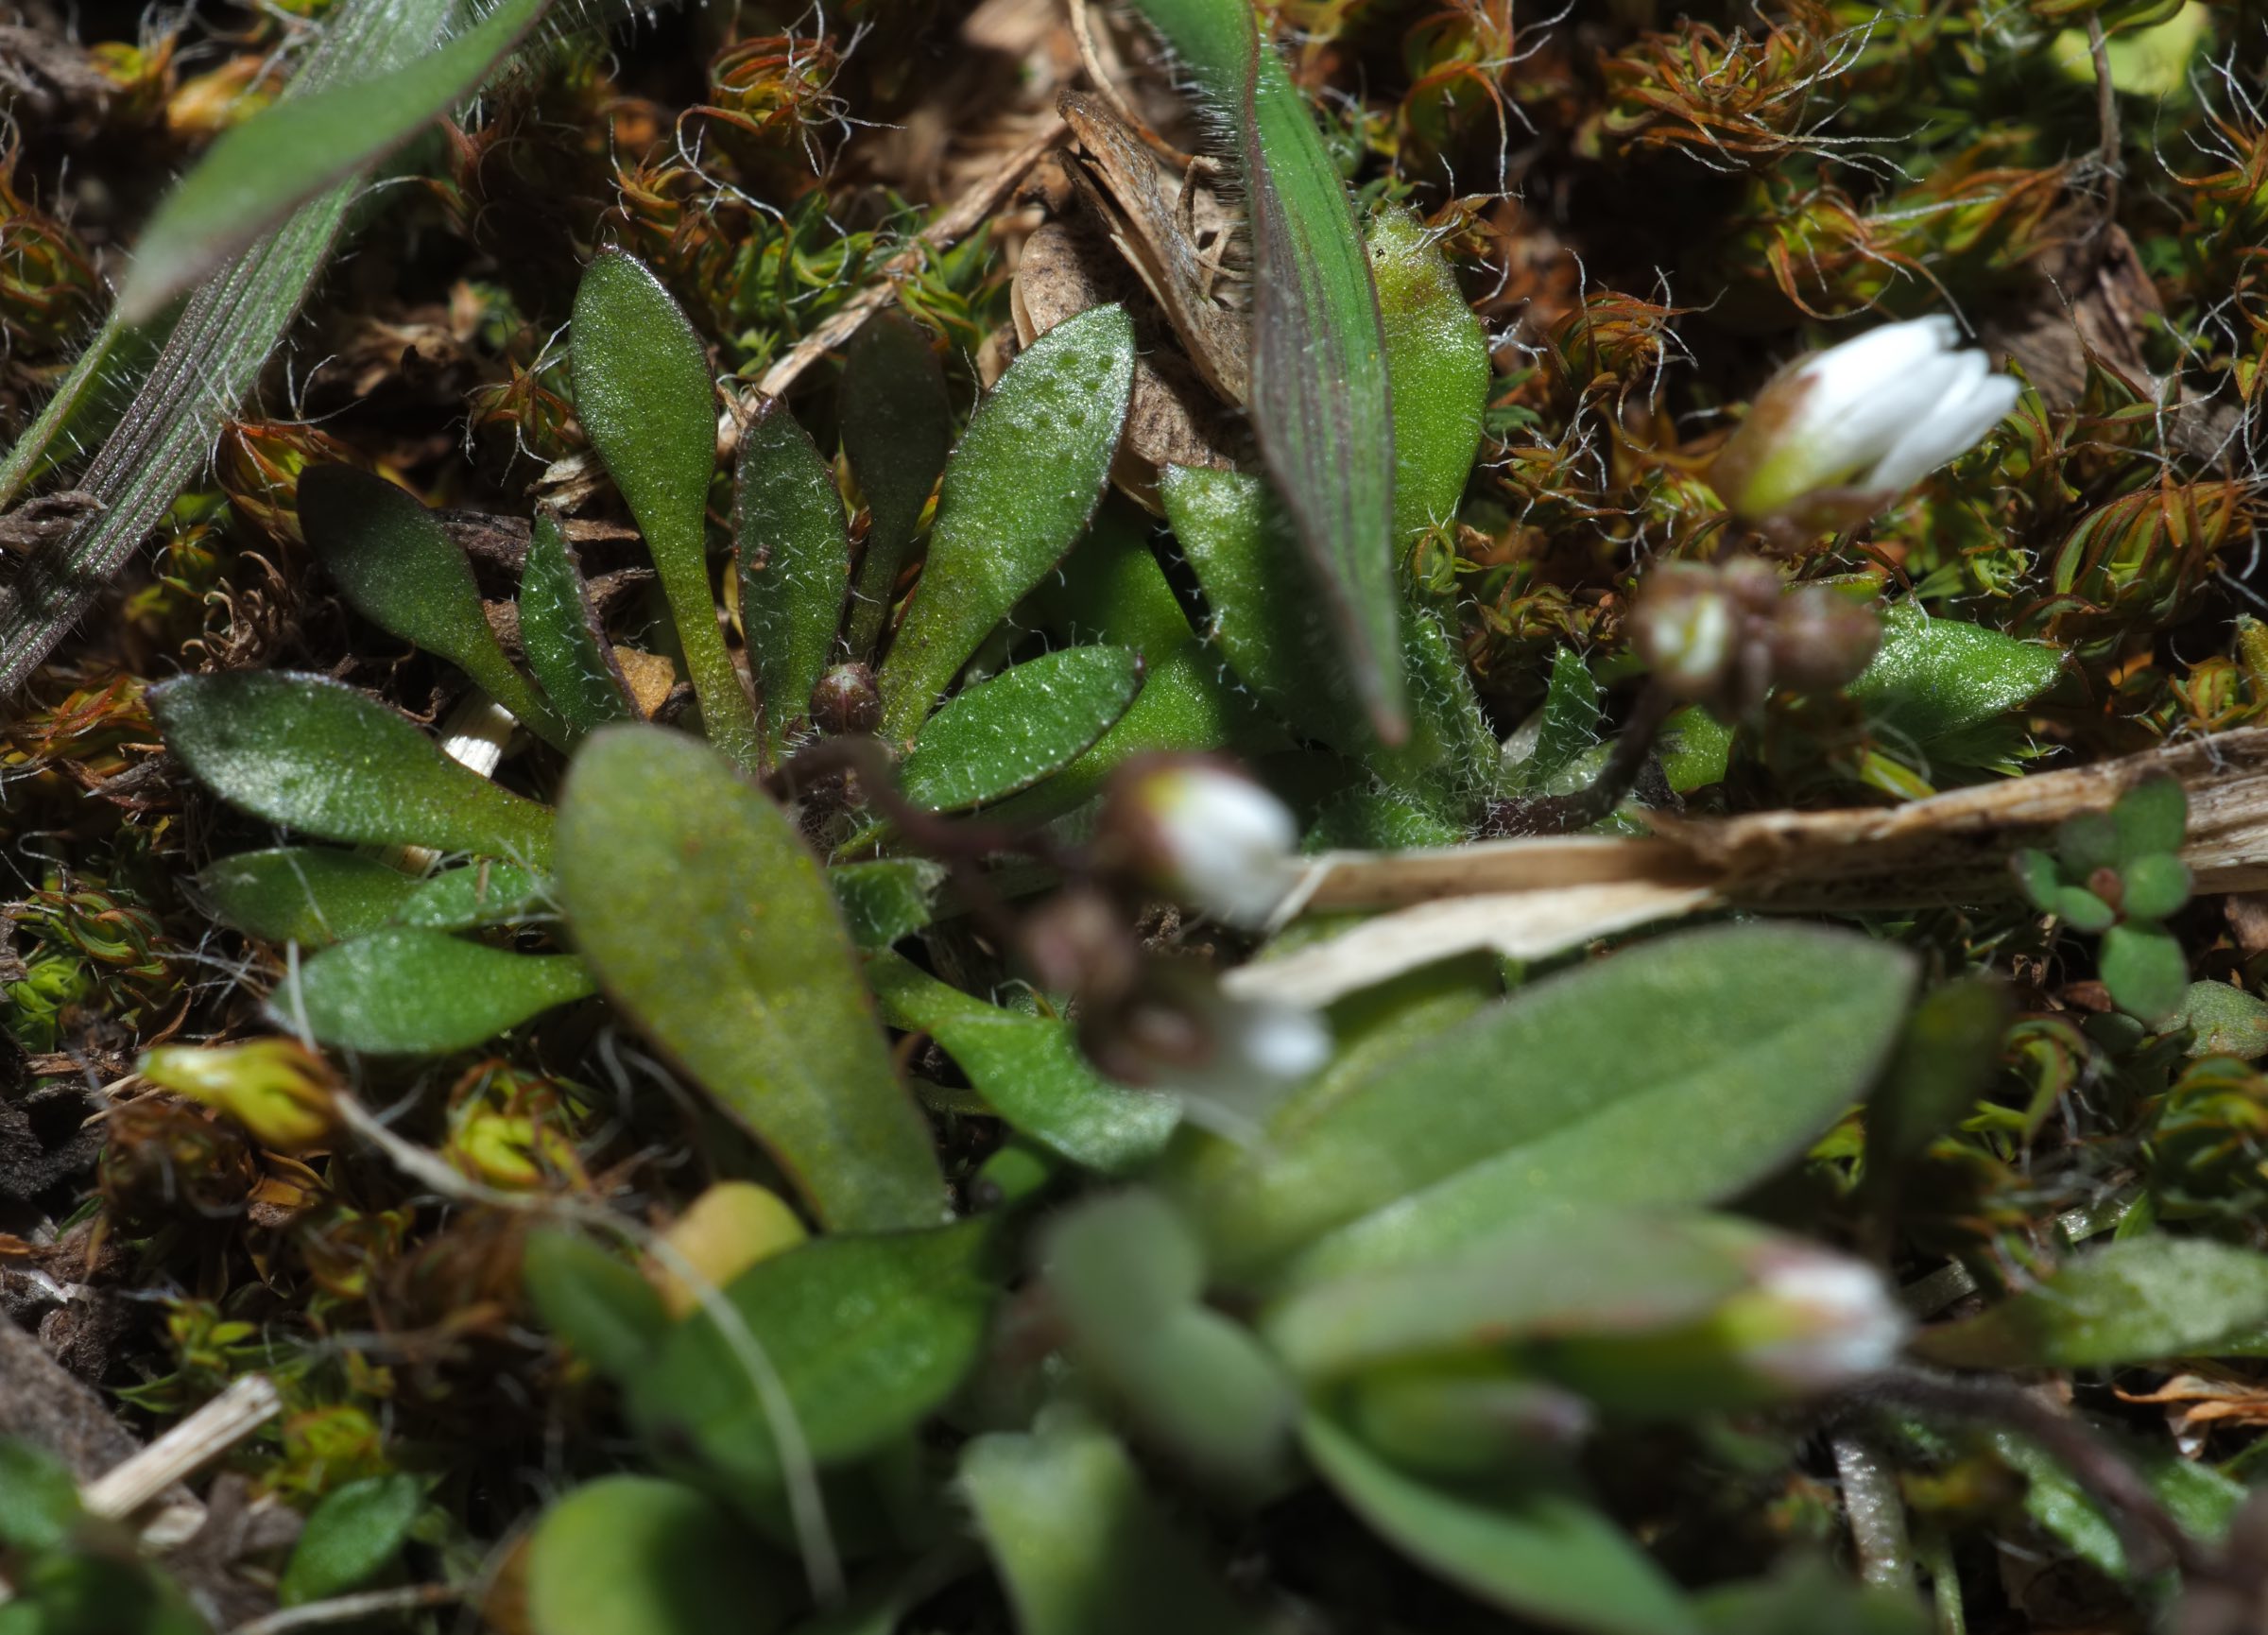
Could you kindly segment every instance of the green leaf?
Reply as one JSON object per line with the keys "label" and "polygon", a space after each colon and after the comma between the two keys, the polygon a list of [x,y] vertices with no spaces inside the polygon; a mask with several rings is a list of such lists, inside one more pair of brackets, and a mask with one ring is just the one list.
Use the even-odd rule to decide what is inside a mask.
{"label": "green leaf", "polygon": [[559,714],[578,736],[604,725],[633,718],[614,662],[603,644],[603,630],[589,597],[576,558],[555,514],[543,509],[536,515],[518,600],[521,641],[529,667]]}
{"label": "green leaf", "polygon": [[1727,777],[1734,733],[1732,729],[1697,704],[1676,712],[1666,722],[1657,748],[1666,779],[1674,791],[1683,796],[1722,782]]}
{"label": "green leaf", "polygon": [[2116,865],[2124,868],[2153,856],[2177,854],[2183,846],[2187,826],[2187,799],[2180,782],[2161,773],[2144,779],[2123,793],[2113,806],[2111,816],[2117,838]]}
{"label": "green leaf", "polygon": [[413,495],[376,475],[342,464],[309,468],[300,478],[298,501],[304,537],[349,603],[378,627],[452,662],[518,720],[557,748],[566,746],[571,729],[510,663],[486,616],[470,564],[438,521]]}
{"label": "green leaf", "polygon": [[1681,1635],[1700,1626],[1672,1583],[1641,1549],[1597,1509],[1562,1485],[1539,1474],[1506,1479],[1490,1487],[1457,1488],[1422,1481],[1388,1465],[1328,1418],[1311,1412],[1301,1426],[1306,1450],[1327,1484],[1374,1529],[1414,1560],[1490,1605],[1558,1626],[1616,1635]]}
{"label": "green leaf", "polygon": [[880,676],[885,736],[905,743],[984,638],[1067,552],[1095,510],[1116,448],[1130,391],[1133,351],[1132,324],[1121,307],[1096,307],[1051,330],[1020,354],[977,411],[946,470],[923,573]]}
{"label": "green leaf", "polygon": [[826,876],[853,942],[863,953],[885,950],[930,923],[936,898],[948,875],[943,865],[924,858],[893,858],[831,866]]}
{"label": "green leaf", "polygon": [[2161,852],[2145,854],[2122,865],[2119,870],[2125,893],[2121,907],[2126,919],[2139,921],[2162,921],[2176,912],[2189,901],[2191,884],[2190,872],[2175,855]]}
{"label": "green leaf", "polygon": [[1510,1224],[1603,1207],[1682,1207],[1724,1198],[1762,1178],[1826,1129],[1863,1091],[1897,1037],[1915,973],[1912,957],[1893,946],[1847,934],[1777,923],[1713,928],[1659,938],[1547,980],[1384,1060],[1321,1107],[1288,1101],[1249,1152],[1217,1142],[1193,1142],[1167,1178],[1194,1212],[1223,1272],[1248,1276],[1308,1246],[1298,1267],[1305,1277],[1436,1255]]}
{"label": "green leaf", "polygon": [[620,1384],[635,1378],[650,1362],[671,1321],[662,1297],[639,1272],[578,1235],[555,1229],[541,1229],[530,1234],[524,1255],[522,1276],[530,1301],[546,1328],[583,1355],[597,1371]]}
{"label": "green leaf", "polygon": [[1390,383],[1396,464],[1394,478],[1394,538],[1406,545],[1421,529],[1453,521],[1479,448],[1491,373],[1486,332],[1457,285],[1453,272],[1421,222],[1404,207],[1382,206],[1369,226],[1368,255],[1379,305]]}
{"label": "green leaf", "polygon": [[361,935],[384,925],[419,888],[418,880],[376,859],[351,852],[320,847],[286,847],[232,855],[215,861],[196,877],[196,888],[218,920],[244,934],[278,944],[292,942],[316,947]]}
{"label": "green leaf", "polygon": [[895,1075],[847,933],[818,868],[787,815],[696,742],[660,728],[628,726],[594,733],[571,767],[561,806],[558,886],[579,946],[613,999],[772,1155],[823,1223],[838,1230],[885,1230],[928,1225],[942,1217],[945,1196],[926,1126]]}
{"label": "green leaf", "polygon": [[2035,907],[2043,912],[2055,912],[2056,896],[2062,888],[2062,878],[2055,856],[2036,847],[2016,851],[2010,862],[2024,894]]}
{"label": "green leaf", "polygon": [[271,1013],[286,1027],[301,1027],[326,1044],[369,1053],[442,1054],[476,1045],[551,1008],[591,995],[596,989],[583,962],[569,955],[521,955],[423,928],[387,927],[323,951],[300,968],[296,980],[270,997]]}
{"label": "green leaf", "polygon": [[1178,1120],[1179,1109],[1171,1096],[1120,1086],[1099,1077],[1075,1048],[1068,1024],[991,1006],[929,975],[903,958],[883,954],[868,962],[868,974],[890,1025],[926,1033],[951,1056],[988,1105],[1016,1129],[1081,1166],[1116,1176],[1140,1168],[1160,1155]]}
{"label": "green leaf", "polygon": [[[929,1231],[822,1237],[759,1263],[731,1282],[724,1295],[765,1352],[810,1458],[824,1466],[859,1458],[907,1434],[959,1385],[979,1356],[995,1292],[978,1270],[988,1223],[973,1220]],[[664,1446],[691,1446],[710,1467],[760,1491],[779,1484],[782,1456],[763,1397],[734,1345],[707,1312],[697,1312],[669,1332],[657,1355],[628,1385],[628,1411],[644,1435]]]}
{"label": "green leaf", "polygon": [[961,1454],[961,1482],[1007,1592],[1021,1635],[1256,1635],[1265,1626],[1234,1601],[1226,1587],[1154,1500],[1127,1454],[1105,1431],[1057,1414],[1031,1435],[988,1435],[971,1441]]}
{"label": "green leaf", "polygon": [[437,931],[464,931],[489,926],[516,923],[539,917],[547,909],[554,887],[548,877],[513,864],[486,860],[447,870],[419,884],[390,918],[397,924]]}
{"label": "green leaf", "polygon": [[1581,657],[1571,648],[1561,647],[1555,654],[1532,752],[1518,766],[1525,787],[1543,793],[1564,793],[1589,780],[1586,761],[1601,749],[1602,692]]}
{"label": "green leaf", "polygon": [[2225,1056],[2251,1062],[2268,1055],[2268,1002],[2228,982],[2202,981],[2191,984],[2174,1022],[2191,1030],[2188,1054],[2193,1057]]}
{"label": "green leaf", "polygon": [[1071,1336],[1076,1360],[1099,1379],[1146,1438],[1164,1447],[1176,1465],[1220,1486],[1258,1496],[1280,1486],[1298,1403],[1276,1361],[1261,1349],[1248,1330],[1198,1303],[1203,1266],[1201,1247],[1170,1205],[1151,1192],[1136,1189],[1088,1199],[1055,1220],[1045,1239],[1044,1272],[1053,1310]]}
{"label": "green leaf", "polygon": [[[2131,1583],[2136,1580],[2118,1524],[2098,1501],[2055,1460],[2032,1442],[1997,1429],[1986,1434],[1992,1446],[2003,1462],[2025,1478],[2024,1509],[2051,1538],[2115,1582]],[[2188,1534],[2214,1546],[2225,1539],[2247,1489],[2211,1467],[2180,1456],[2171,1446],[2128,1436],[2113,1424],[2089,1420],[2088,1426],[2097,1438],[2109,1442]]]}
{"label": "green leaf", "polygon": [[2005,986],[1987,977],[1964,977],[1932,990],[1915,1009],[1890,1064],[1866,1105],[1865,1169],[1877,1186],[1888,1184],[1899,1171],[1968,1114],[1998,1065],[2002,1034],[2013,1013]]}
{"label": "green leaf", "polygon": [[758,764],[758,734],[753,704],[724,643],[709,573],[705,518],[715,448],[714,396],[708,361],[699,338],[669,292],[642,262],[610,250],[597,254],[585,268],[575,301],[570,335],[570,361],[579,419],[643,534],[665,592],[710,739],[735,764],[752,770]]}
{"label": "green leaf", "polygon": [[1143,684],[1141,656],[1124,647],[1093,645],[1064,648],[1017,664],[951,698],[922,726],[899,770],[901,792],[910,802],[933,812],[953,812],[988,804],[1031,786],[1071,764],[1123,717]]}
{"label": "green leaf", "polygon": [[396,1559],[424,1504],[423,1483],[412,1475],[394,1473],[352,1481],[330,1492],[309,1516],[278,1584],[278,1600],[285,1608],[335,1597],[366,1584]]}
{"label": "green leaf", "polygon": [[1933,1626],[1930,1615],[1912,1592],[1855,1583],[1823,1559],[1803,1557],[1767,1579],[1719,1585],[1695,1596],[1694,1609],[1704,1626],[1717,1635],[1927,1635]]}
{"label": "green leaf", "polygon": [[1962,621],[1929,616],[1916,603],[1906,601],[1892,605],[1884,615],[1882,645],[1864,673],[1847,689],[1851,697],[1864,706],[1877,731],[1921,748],[1964,729],[1973,727],[2030,701],[2055,680],[2062,669],[2062,652],[2052,646],[2025,642]]}
{"label": "green leaf", "polygon": [[793,1563],[776,1556],[709,1497],[689,1487],[649,1477],[614,1474],[585,1485],[551,1506],[536,1527],[526,1552],[526,1610],[530,1635],[693,1635],[708,1631],[763,1635],[783,1628],[800,1592],[800,1575]]}
{"label": "green leaf", "polygon": [[2050,906],[2073,929],[2091,934],[2100,934],[2111,928],[2119,920],[2118,912],[2100,897],[2082,886],[2059,886],[2053,894]]}
{"label": "green leaf", "polygon": [[2110,1367],[2212,1353],[2213,1344],[2268,1320],[2268,1257],[2205,1240],[2151,1236],[2119,1242],[2078,1257],[2034,1289],[2011,1297],[1978,1316],[1926,1331],[1912,1345],[1916,1353],[1942,1364],[1964,1368],[2069,1368]]}
{"label": "green leaf", "polygon": [[924,331],[894,314],[882,313],[863,324],[847,352],[840,398],[843,445],[870,516],[850,624],[850,648],[855,656],[875,651],[895,597],[895,587],[924,507],[946,462],[952,438],[952,406],[935,349]]}
{"label": "green leaf", "polygon": [[2083,881],[2101,869],[2115,869],[2119,858],[2119,837],[2115,820],[2109,812],[2091,811],[2074,814],[2057,825],[2055,835],[2057,859],[2066,876]]}
{"label": "green leaf", "polygon": [[146,322],[172,300],[325,188],[361,173],[472,93],[543,13],[548,0],[507,0],[482,21],[438,49],[416,57],[399,69],[285,98],[223,133],[159,206],[136,243],[134,259],[117,305],[129,323]]}
{"label": "green leaf", "polygon": [[[8,461],[0,485],[15,485],[58,439],[76,439],[89,395],[121,406],[109,438],[74,484],[103,508],[65,542],[40,551],[0,585],[0,695],[18,687],[88,611],[112,578],[135,555],[211,456],[216,421],[244,402],[296,320],[362,187],[348,181],[315,198],[189,296],[173,318],[129,330],[115,315],[91,343],[51,408],[34,427],[30,462]],[[332,9],[291,85],[300,96],[388,71],[425,53],[453,9],[452,0],[352,0]]]}
{"label": "green leaf", "polygon": [[843,503],[831,472],[808,434],[781,400],[764,399],[741,433],[735,481],[735,530],[740,552],[741,615],[762,701],[767,752],[777,757],[793,723],[807,716],[812,691],[833,656],[849,584],[850,551]]}
{"label": "green leaf", "polygon": [[1493,1353],[1528,1340],[1581,1334],[1653,1332],[1704,1317],[1750,1281],[1741,1250],[1745,1234],[1728,1231],[1721,1220],[1606,1214],[1583,1216],[1573,1230],[1562,1223],[1505,1232],[1456,1253],[1386,1270],[1356,1273],[1306,1284],[1263,1314],[1261,1330],[1273,1348],[1304,1378],[1320,1381],[1405,1359]]}
{"label": "green leaf", "polygon": [[46,1452],[20,1439],[0,1437],[0,1545],[26,1551],[47,1551],[63,1543],[81,1517],[77,1487],[69,1470]]}
{"label": "green leaf", "polygon": [[2169,932],[2154,927],[2127,923],[2115,925],[2104,934],[2098,962],[2103,981],[2120,1008],[2143,1021],[2154,1024],[2176,1011],[2188,990],[2190,972],[2179,940]]}
{"label": "green leaf", "polygon": [[175,679],[150,689],[148,705],[169,749],[215,795],[258,817],[327,839],[356,843],[404,844],[504,856],[540,867],[548,859],[553,818],[549,809],[507,792],[448,758],[429,737],[395,712],[326,677],[281,672],[242,671]]}
{"label": "green leaf", "polygon": [[1234,134],[1251,231],[1253,307],[1250,412],[1272,484],[1292,511],[1314,581],[1379,737],[1394,745],[1408,732],[1391,549],[1396,523],[1394,434],[1379,297],[1345,189],[1303,98],[1273,46],[1263,46],[1244,0],[1142,0],[1139,9],[1181,60],[1213,116]]}

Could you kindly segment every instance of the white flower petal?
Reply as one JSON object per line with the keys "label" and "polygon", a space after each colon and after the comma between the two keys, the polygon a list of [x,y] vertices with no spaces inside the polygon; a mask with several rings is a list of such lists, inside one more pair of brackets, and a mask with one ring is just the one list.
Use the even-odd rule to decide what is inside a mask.
{"label": "white flower petal", "polygon": [[1901,491],[1973,446],[2014,407],[2021,387],[2012,377],[1991,374],[1982,353],[1967,352],[1956,355],[1972,365],[1934,409],[1901,436],[1876,464],[1865,486],[1887,492]]}

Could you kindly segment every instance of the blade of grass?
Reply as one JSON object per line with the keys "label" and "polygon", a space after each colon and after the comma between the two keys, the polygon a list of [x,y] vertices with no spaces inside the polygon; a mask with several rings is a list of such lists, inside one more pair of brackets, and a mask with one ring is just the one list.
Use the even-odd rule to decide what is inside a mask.
{"label": "blade of grass", "polygon": [[129,323],[144,322],[224,260],[328,185],[362,174],[426,124],[472,94],[539,20],[550,0],[506,0],[492,13],[439,49],[387,72],[288,97],[224,133],[158,208],[137,243],[135,260],[118,300],[119,315]]}
{"label": "blade of grass", "polygon": [[[68,541],[28,560],[11,582],[0,586],[0,696],[19,686],[94,601],[207,457],[215,427],[242,401],[284,334],[326,262],[359,184],[336,184],[300,208],[190,297],[112,434],[76,485],[102,506]],[[397,67],[428,48],[450,13],[452,0],[347,0],[294,80],[295,94],[307,95]],[[94,343],[106,359],[124,342],[115,317]],[[102,370],[99,363],[77,381],[90,392]]]}
{"label": "blade of grass", "polygon": [[1139,9],[1184,62],[1211,112],[1234,131],[1248,204],[1253,257],[1252,421],[1269,473],[1292,514],[1361,697],[1383,741],[1399,745],[1409,731],[1392,574],[1394,509],[1393,426],[1381,313],[1365,246],[1336,166],[1278,54],[1261,42],[1245,0],[1139,0]]}

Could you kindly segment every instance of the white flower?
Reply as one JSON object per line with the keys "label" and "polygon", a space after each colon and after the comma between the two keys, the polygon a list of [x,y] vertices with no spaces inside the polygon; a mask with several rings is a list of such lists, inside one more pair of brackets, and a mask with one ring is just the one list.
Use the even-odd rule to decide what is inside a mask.
{"label": "white flower", "polygon": [[1775,1245],[1757,1270],[1756,1293],[1778,1308],[1775,1334],[1749,1352],[1749,1363],[1759,1373],[1790,1390],[1808,1394],[1834,1388],[1884,1369],[1895,1360],[1911,1328],[1910,1319],[1877,1271],[1863,1262],[1805,1245]]}
{"label": "white flower", "polygon": [[1805,359],[1778,375],[1760,394],[1749,418],[1718,455],[1711,479],[1729,509],[1753,521],[1824,508],[1834,519],[1867,515],[1926,474],[1967,450],[2013,408],[2021,388],[2013,378],[1991,373],[1984,353],[1963,349],[1952,319],[1938,315],[1883,326]]}
{"label": "white flower", "polygon": [[1303,877],[1296,857],[1298,829],[1292,813],[1265,788],[1225,765],[1196,757],[1176,757],[1129,766],[1112,802],[1114,822],[1152,884],[1224,922],[1245,928],[1260,929]]}

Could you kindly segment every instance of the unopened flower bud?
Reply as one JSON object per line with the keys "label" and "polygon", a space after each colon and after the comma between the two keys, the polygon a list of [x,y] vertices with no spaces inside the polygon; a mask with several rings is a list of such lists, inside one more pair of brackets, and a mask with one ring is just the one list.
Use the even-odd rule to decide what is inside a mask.
{"label": "unopened flower bud", "polygon": [[261,1144],[282,1151],[301,1150],[322,1144],[335,1128],[336,1116],[329,1072],[323,1063],[292,1040],[270,1038],[227,1047],[163,1046],[145,1053],[138,1067],[141,1076],[161,1088],[225,1112],[245,1127]]}
{"label": "unopened flower bud", "polygon": [[1263,927],[1303,877],[1296,856],[1299,830],[1291,811],[1259,783],[1224,762],[1197,756],[1155,756],[1129,762],[1113,776],[1101,823],[1104,846],[1123,857],[1147,884],[1228,924],[1253,929]]}
{"label": "unopened flower bud", "polygon": [[1632,612],[1630,628],[1633,646],[1659,681],[1682,700],[1711,700],[1725,691],[1739,663],[1746,622],[1744,611],[1715,571],[1695,564],[1669,563],[1652,572],[1640,589]]}
{"label": "unopened flower bud", "polygon": [[1842,1388],[1891,1366],[1910,1331],[1910,1320],[1878,1272],[1864,1263],[1796,1239],[1727,1227],[1748,1282],[1700,1319],[1653,1333],[1581,1336],[1541,1347],[1534,1359],[1552,1378],[1611,1409],[1675,1414],[1745,1407]]}
{"label": "unopened flower bud", "polygon": [[2015,379],[1991,373],[1984,353],[1959,349],[1960,334],[1950,317],[1938,315],[1880,327],[1796,363],[1763,387],[1747,420],[1719,452],[1710,478],[1728,509],[1753,523],[1778,517],[1814,526],[1849,526],[1882,507],[1923,476],[1967,451],[2013,408],[2020,389]]}
{"label": "unopened flower bud", "polygon": [[1260,1098],[1319,1069],[1329,1058],[1332,1044],[1328,1024],[1316,1011],[1275,1001],[1231,998],[1193,963],[1153,959],[1147,963],[1136,990],[1115,1007],[1092,1007],[1080,1013],[1080,1042],[1105,1074],[1125,1083],[1239,1101]]}
{"label": "unopened flower bud", "polygon": [[1132,990],[1140,974],[1143,953],[1124,912],[1108,894],[1092,886],[1073,885],[1038,906],[1025,917],[1021,929],[1023,955],[1035,981],[1045,990],[1075,994],[1090,1005],[1113,1006]]}
{"label": "unopened flower bud", "polygon": [[850,663],[834,666],[824,673],[814,687],[809,702],[809,713],[814,725],[830,736],[873,733],[883,716],[875,674],[863,663]]}
{"label": "unopened flower bud", "polygon": [[1718,566],[1673,561],[1653,571],[1639,590],[1629,621],[1633,644],[1660,684],[1680,699],[1736,714],[1757,707],[1775,685],[1821,692],[1847,684],[1864,672],[1881,645],[1880,620],[1872,610],[1822,584],[1783,589],[1777,573],[1760,559],[1744,558]]}

